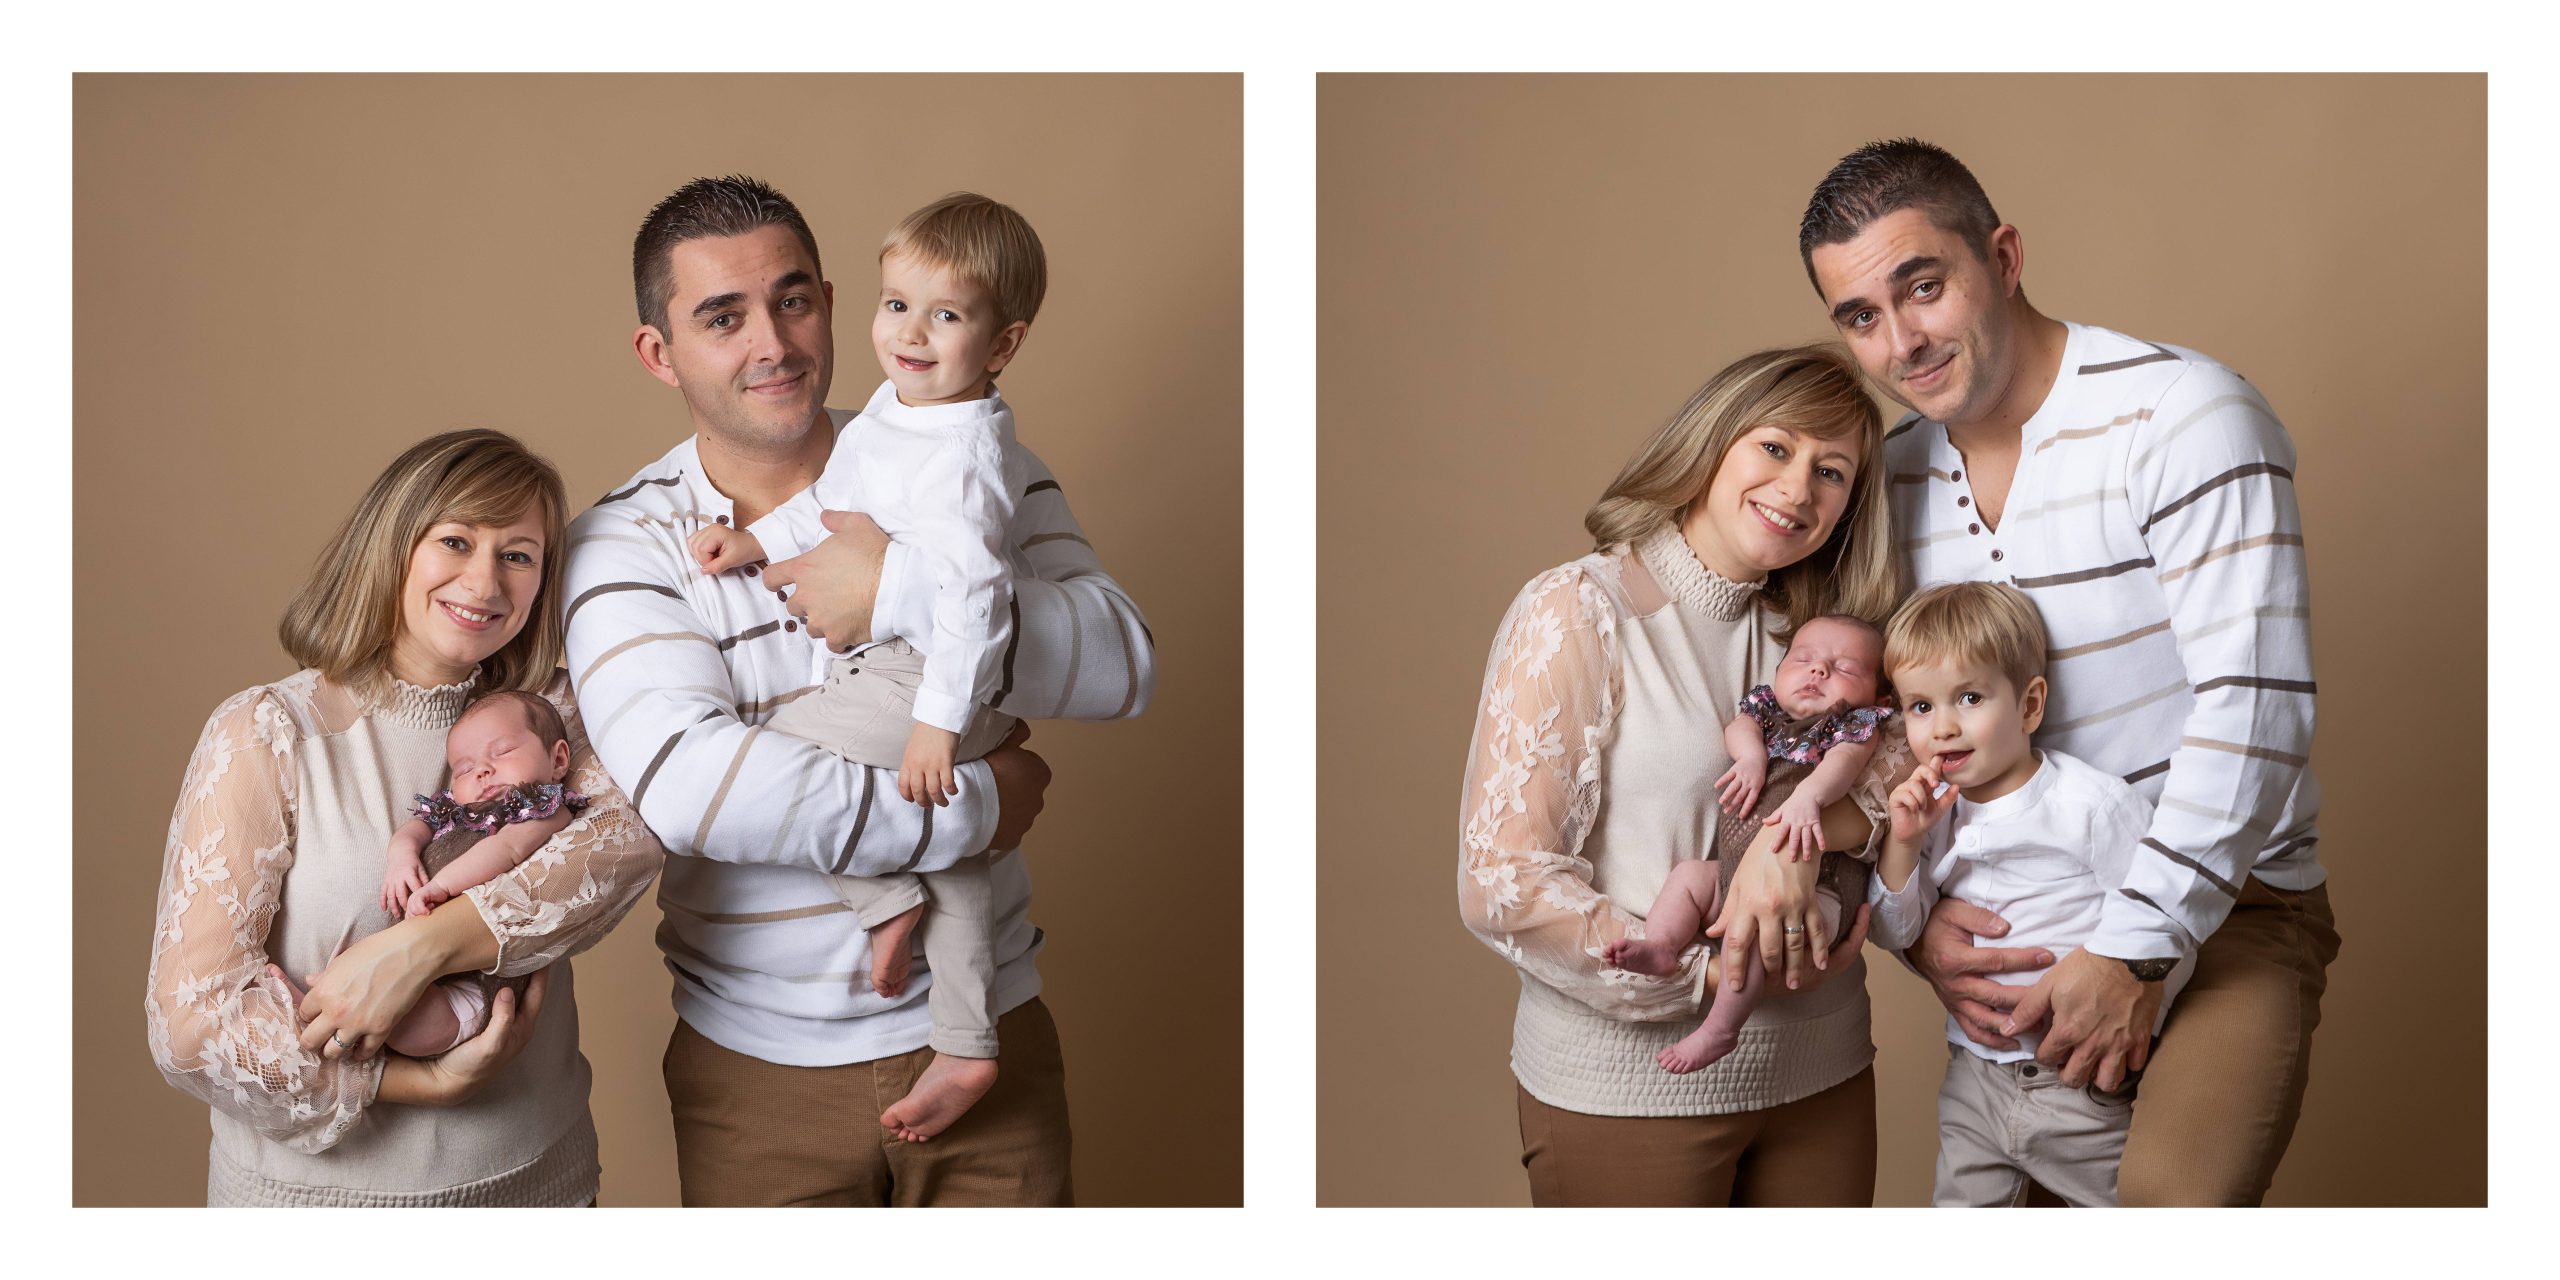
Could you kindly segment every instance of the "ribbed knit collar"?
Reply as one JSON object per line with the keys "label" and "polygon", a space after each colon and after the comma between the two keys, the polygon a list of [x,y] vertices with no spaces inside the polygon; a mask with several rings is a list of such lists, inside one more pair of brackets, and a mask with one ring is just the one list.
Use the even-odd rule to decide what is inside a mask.
{"label": "ribbed knit collar", "polygon": [[1670,596],[1718,621],[1736,621],[1749,611],[1762,584],[1737,582],[1724,578],[1702,564],[1681,535],[1676,522],[1671,522],[1636,540],[1633,546],[1640,560]]}
{"label": "ribbed knit collar", "polygon": [[474,689],[478,674],[477,670],[470,678],[452,685],[420,687],[392,677],[387,692],[378,702],[378,712],[383,719],[407,727],[426,729],[449,729],[458,719]]}

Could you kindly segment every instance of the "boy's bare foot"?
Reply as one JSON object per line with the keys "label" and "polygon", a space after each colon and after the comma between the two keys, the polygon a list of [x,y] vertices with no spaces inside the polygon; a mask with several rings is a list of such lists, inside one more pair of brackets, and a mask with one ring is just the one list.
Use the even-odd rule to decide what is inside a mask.
{"label": "boy's bare foot", "polygon": [[912,934],[921,921],[922,903],[870,930],[871,959],[871,985],[876,994],[891,997],[902,992],[911,974],[913,958],[911,944]]}
{"label": "boy's bare foot", "polygon": [[1677,1075],[1690,1073],[1712,1064],[1731,1052],[1738,1042],[1738,1028],[1717,1030],[1704,1023],[1698,1029],[1677,1043],[1660,1051],[1656,1060],[1665,1072]]}
{"label": "boy's bare foot", "polygon": [[1677,971],[1677,953],[1673,948],[1652,939],[1623,939],[1606,945],[1603,954],[1604,964],[1626,971],[1654,976],[1665,976]]}
{"label": "boy's bare foot", "polygon": [[923,1142],[950,1127],[990,1090],[998,1075],[997,1060],[987,1058],[963,1058],[937,1052],[911,1092],[886,1110],[880,1118],[881,1124],[908,1142]]}

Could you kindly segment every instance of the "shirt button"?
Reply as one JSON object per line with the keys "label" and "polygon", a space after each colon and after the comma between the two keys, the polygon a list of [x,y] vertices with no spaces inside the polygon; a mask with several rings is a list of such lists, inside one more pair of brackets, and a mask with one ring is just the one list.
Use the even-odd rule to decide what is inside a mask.
{"label": "shirt button", "polygon": [[1979,523],[1969,523],[1968,527],[1969,533],[1978,535],[1982,531]]}
{"label": "shirt button", "polygon": [[745,565],[745,572],[750,576],[758,576],[758,566],[754,564]]}
{"label": "shirt button", "polygon": [[1960,496],[1957,500],[1957,505],[1961,508],[1970,506],[1969,496]]}
{"label": "shirt button", "polygon": [[1991,552],[1991,559],[1998,562],[2004,558],[2001,550],[1996,549]]}
{"label": "shirt button", "polygon": [[720,515],[715,517],[716,524],[727,525],[729,522],[729,517],[726,515]]}
{"label": "shirt button", "polygon": [[798,628],[795,620],[784,620],[783,628],[787,633],[792,632],[796,632]]}
{"label": "shirt button", "polygon": [[988,609],[984,604],[976,605],[973,611],[977,618],[984,619],[988,613]]}

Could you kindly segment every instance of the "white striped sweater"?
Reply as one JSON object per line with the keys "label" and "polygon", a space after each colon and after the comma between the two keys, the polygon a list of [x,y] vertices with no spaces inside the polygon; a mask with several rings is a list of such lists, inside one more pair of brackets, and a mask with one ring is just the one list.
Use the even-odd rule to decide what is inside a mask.
{"label": "white striped sweater", "polygon": [[[960,765],[960,792],[946,809],[920,808],[897,798],[894,770],[865,768],[763,726],[777,708],[819,686],[830,659],[751,570],[704,577],[685,552],[685,540],[703,525],[733,517],[732,503],[706,480],[691,436],[582,514],[571,527],[566,593],[568,662],[596,753],[670,853],[661,879],[659,944],[673,975],[678,1016],[722,1046],[782,1065],[837,1065],[904,1053],[927,1043],[929,974],[892,999],[870,993],[866,935],[825,877],[939,869],[987,844],[995,819],[994,792],[984,763]],[[1140,713],[1153,686],[1153,642],[1135,605],[1101,568],[1052,475],[1036,459],[1009,530],[1039,576],[1014,582],[1014,629],[994,707],[1024,718],[1110,719]],[[996,1004],[1005,1010],[1038,994],[1037,929],[1028,921],[1029,877],[1019,854],[995,863]],[[883,573],[875,631],[929,640],[935,579],[908,548],[893,542]],[[748,529],[780,546],[784,519],[811,519],[816,496],[806,489]],[[852,412],[828,410],[839,432]]]}
{"label": "white striped sweater", "polygon": [[2035,600],[2048,631],[2050,701],[2036,741],[2127,780],[2154,806],[2154,817],[2120,889],[2109,897],[2088,949],[2120,958],[2189,957],[2226,917],[2248,875],[2293,891],[2326,879],[2316,855],[2318,787],[2308,765],[2314,719],[2308,590],[2291,441],[2265,400],[2243,378],[2198,353],[2072,324],[2054,388],[2022,429],[2022,450],[1998,529],[1982,525],[1962,460],[1940,425],[1910,414],[1888,434],[1886,453],[1897,542],[1918,588],[1955,580],[2010,581]]}

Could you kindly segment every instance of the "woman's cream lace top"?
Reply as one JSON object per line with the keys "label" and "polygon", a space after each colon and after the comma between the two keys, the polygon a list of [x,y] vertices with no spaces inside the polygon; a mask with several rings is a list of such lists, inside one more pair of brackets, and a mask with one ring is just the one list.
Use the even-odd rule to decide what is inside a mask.
{"label": "woman's cream lace top", "polygon": [[596,1189],[585,1062],[577,1052],[574,995],[564,958],[600,940],[636,901],[658,869],[663,851],[589,752],[566,679],[545,690],[567,721],[574,758],[568,782],[596,802],[521,865],[467,893],[499,943],[498,977],[553,968],[536,1033],[520,1055],[469,1102],[457,1107],[373,1106],[382,1063],[324,1059],[300,1048],[290,993],[262,970],[272,960],[297,977],[318,973],[344,945],[394,923],[378,904],[388,840],[409,800],[443,785],[445,735],[470,693],[468,684],[427,689],[400,684],[379,704],[307,671],[231,698],[213,712],[189,764],[167,839],[146,1001],[148,1045],[165,1077],[213,1107],[212,1195],[216,1201],[365,1203],[586,1203]]}
{"label": "woman's cream lace top", "polygon": [[1707,986],[1704,948],[1692,948],[1680,973],[1658,979],[1604,967],[1600,955],[1610,941],[1643,934],[1641,919],[1677,861],[1742,852],[1717,850],[1715,779],[1730,765],[1721,734],[1744,691],[1772,676],[1783,650],[1771,632],[1776,616],[1755,606],[1756,586],[1727,581],[1700,565],[1673,527],[1544,573],[1521,590],[1502,622],[1488,665],[1465,777],[1459,897],[1467,926],[1520,970],[1522,994],[1515,1022],[1513,1068],[1523,1088],[1545,1103],[1591,1115],[1715,1115],[1775,1106],[1844,1082],[1872,1061],[1863,966],[1855,964],[1806,995],[1768,997],[1746,1025],[1739,1048],[1708,1069],[1681,1077],[1659,1070],[1653,1055],[1693,1027]]}

